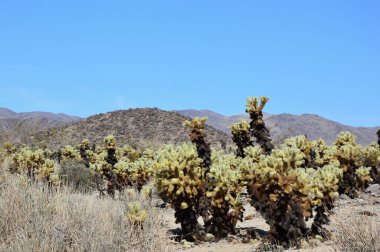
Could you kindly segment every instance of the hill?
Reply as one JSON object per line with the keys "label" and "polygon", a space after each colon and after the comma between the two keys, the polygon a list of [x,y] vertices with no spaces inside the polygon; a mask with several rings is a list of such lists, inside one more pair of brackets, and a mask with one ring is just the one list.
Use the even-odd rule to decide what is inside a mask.
{"label": "hill", "polygon": [[[334,121],[316,115],[310,114],[295,115],[287,114],[282,114],[276,115],[264,114],[264,118],[267,125],[271,132],[274,143],[278,143],[285,138],[297,135],[307,135],[308,138],[312,140],[319,138],[323,139],[330,144],[335,140],[338,134],[342,131],[349,131],[357,136],[357,142],[365,146],[377,140],[376,131],[380,129],[380,127],[355,127],[344,125]],[[209,125],[230,134],[229,125],[240,120],[249,120],[249,116],[245,114],[241,115],[227,116],[222,115],[209,110],[180,110],[175,112],[187,116],[206,116],[209,118],[207,122]]]}
{"label": "hill", "polygon": [[53,127],[58,127],[66,125],[72,122],[77,121],[81,119],[80,117],[72,116],[64,114],[57,114],[46,112],[27,112],[17,113],[9,109],[4,108],[0,108],[0,143],[7,141],[15,142],[20,141],[25,134],[32,134]]}
{"label": "hill", "polygon": [[[25,135],[22,140],[22,142],[35,145],[45,145],[51,148],[62,146],[68,144],[76,144],[85,138],[98,144],[102,143],[104,137],[112,133],[117,139],[119,144],[126,144],[147,147],[160,145],[166,143],[171,143],[175,144],[187,141],[189,141],[188,133],[187,129],[183,126],[183,122],[189,118],[174,112],[166,111],[154,108],[139,108],[135,109],[121,110],[92,116],[82,120],[60,127],[54,127],[37,133]],[[206,128],[208,138],[212,145],[223,145],[231,143],[230,137],[225,133],[208,126]]]}

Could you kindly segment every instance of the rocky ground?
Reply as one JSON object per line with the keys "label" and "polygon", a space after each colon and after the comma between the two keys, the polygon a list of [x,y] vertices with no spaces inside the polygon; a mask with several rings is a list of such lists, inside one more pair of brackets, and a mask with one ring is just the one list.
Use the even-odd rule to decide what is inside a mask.
{"label": "rocky ground", "polygon": [[[241,252],[256,251],[262,242],[262,235],[268,232],[269,228],[264,219],[250,205],[247,198],[245,205],[245,220],[237,225],[238,234],[230,236],[218,242],[203,242],[199,244],[190,243],[185,241],[179,242],[175,241],[174,237],[180,233],[180,224],[175,224],[174,215],[174,211],[167,207],[159,210],[165,220],[167,230],[169,235],[168,248],[171,251],[182,251],[191,252],[195,251],[206,252],[223,252],[232,251]],[[341,195],[336,202],[336,206],[331,215],[332,223],[325,228],[333,233],[339,231],[337,226],[341,222],[350,222],[354,218],[364,216],[374,224],[376,229],[380,231],[380,185],[376,184],[369,187],[366,192],[360,193],[358,198],[352,199],[345,195]],[[292,248],[288,250],[284,250],[280,248],[264,251],[294,251],[307,252],[337,251],[334,241],[324,241],[317,239],[312,239],[301,244],[301,248]],[[253,231],[257,235],[252,239],[246,239],[246,234]],[[353,229],[357,227],[352,226]]]}

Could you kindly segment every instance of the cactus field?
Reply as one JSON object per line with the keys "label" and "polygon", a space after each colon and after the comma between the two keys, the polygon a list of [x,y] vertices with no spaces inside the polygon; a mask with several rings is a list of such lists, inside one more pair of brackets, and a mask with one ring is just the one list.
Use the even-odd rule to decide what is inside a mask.
{"label": "cactus field", "polygon": [[[41,148],[37,149],[25,145],[5,143],[0,150],[1,172],[0,193],[3,199],[7,194],[6,188],[12,186],[27,191],[33,190],[44,199],[44,211],[57,211],[52,204],[61,196],[63,191],[72,190],[73,197],[93,197],[104,205],[97,210],[114,217],[113,221],[119,236],[112,242],[120,247],[92,247],[76,241],[74,236],[63,239],[58,247],[44,247],[36,240],[33,246],[43,251],[101,251],[116,250],[125,251],[197,249],[210,251],[219,244],[227,244],[232,251],[242,248],[251,251],[276,251],[318,247],[334,249],[338,238],[342,240],[340,231],[335,226],[343,198],[352,202],[361,198],[369,187],[380,183],[380,139],[368,146],[362,146],[357,143],[354,135],[349,132],[341,132],[331,146],[322,139],[310,140],[304,135],[289,137],[276,146],[272,143],[270,131],[266,126],[262,115],[269,98],[265,97],[249,97],[245,108],[251,120],[238,122],[230,126],[233,145],[216,148],[210,146],[205,125],[207,118],[193,118],[183,122],[183,127],[187,129],[189,142],[177,145],[162,143],[161,147],[140,149],[118,144],[118,139],[112,135],[105,136],[102,144],[95,144],[86,139],[74,145],[66,145],[56,149]],[[158,234],[163,244],[140,247],[132,244],[125,245],[120,232],[126,232],[124,236],[141,244],[147,236],[132,235],[149,233],[155,219],[160,222]],[[0,217],[1,249],[15,237],[8,219]],[[88,172],[88,182],[85,187],[82,180],[63,171],[67,166],[80,167]],[[367,217],[375,216],[380,207],[380,195],[373,194],[371,200],[373,208],[365,211]],[[371,245],[366,244],[362,251],[379,251],[378,236]],[[123,205],[118,215],[109,213],[118,203]],[[57,224],[51,229],[64,236],[66,231]],[[83,224],[86,232],[99,232]],[[31,193],[21,204],[25,204],[33,198]],[[372,227],[379,232],[379,219]],[[167,227],[162,218],[172,222]],[[20,233],[35,238],[35,234]],[[3,209],[6,202],[2,200],[0,204]],[[99,219],[88,219],[96,224]],[[149,236],[152,242],[158,242]],[[32,247],[23,247],[26,251]],[[106,204],[111,204],[108,210]]]}

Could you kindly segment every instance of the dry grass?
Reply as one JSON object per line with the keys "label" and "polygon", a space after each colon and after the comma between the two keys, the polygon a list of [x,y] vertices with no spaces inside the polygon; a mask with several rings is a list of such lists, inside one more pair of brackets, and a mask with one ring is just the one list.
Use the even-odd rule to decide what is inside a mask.
{"label": "dry grass", "polygon": [[135,227],[126,220],[128,199],[115,200],[108,198],[100,199],[95,195],[76,193],[65,187],[60,188],[56,191],[51,193],[36,185],[21,185],[16,178],[9,178],[6,183],[1,183],[0,194],[0,251],[161,251],[166,250],[166,232],[163,226],[163,222],[150,202],[139,199],[143,207],[148,211],[149,217],[142,227]]}
{"label": "dry grass", "polygon": [[358,209],[353,207],[349,207],[336,211],[338,212],[331,217],[331,225],[333,233],[332,245],[333,251],[356,252],[380,252],[380,226],[379,217],[360,214]]}

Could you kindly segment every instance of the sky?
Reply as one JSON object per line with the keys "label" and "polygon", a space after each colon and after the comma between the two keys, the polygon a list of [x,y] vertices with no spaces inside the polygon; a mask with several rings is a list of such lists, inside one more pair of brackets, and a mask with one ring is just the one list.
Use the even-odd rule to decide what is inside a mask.
{"label": "sky", "polygon": [[132,1],[39,0],[33,1],[5,0],[0,3],[0,105],[18,112],[27,111],[40,111],[59,112],[86,117],[90,115],[121,109],[140,107],[156,107],[168,110],[189,109],[209,109],[225,115],[242,114],[245,109],[245,99],[249,96],[268,96],[270,100],[265,108],[266,113],[315,114],[346,124],[356,126],[379,126],[380,120],[380,1],[331,0],[327,1],[302,0],[298,1],[248,0],[226,1],[222,0]]}

